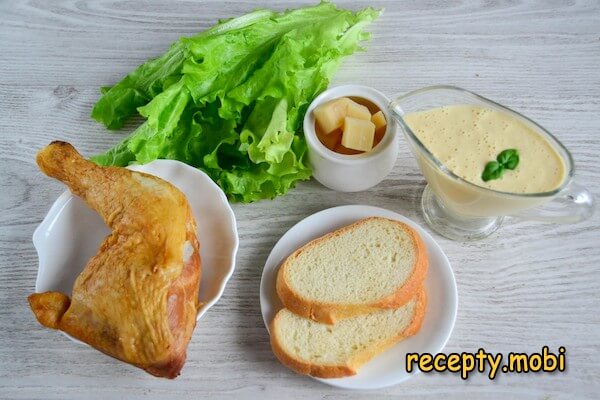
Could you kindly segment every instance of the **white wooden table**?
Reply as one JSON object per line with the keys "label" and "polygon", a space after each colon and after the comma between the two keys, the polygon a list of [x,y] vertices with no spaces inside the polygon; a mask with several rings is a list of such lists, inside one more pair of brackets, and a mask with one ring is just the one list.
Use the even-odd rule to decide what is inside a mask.
{"label": "white wooden table", "polygon": [[[509,220],[500,232],[479,243],[456,243],[435,235],[451,260],[459,287],[459,308],[456,326],[446,351],[476,351],[480,346],[491,352],[539,351],[543,345],[567,347],[567,372],[550,374],[501,374],[494,382],[474,373],[467,382],[452,374],[421,374],[400,386],[369,393],[338,390],[295,374],[281,366],[272,355],[259,309],[259,283],[263,264],[277,239],[300,219],[322,209],[343,204],[367,204],[391,209],[423,223],[417,204],[425,183],[409,151],[403,146],[394,171],[384,182],[367,192],[352,194],[335,193],[310,180],[283,197],[248,205],[234,204],[241,239],[237,268],[220,302],[206,314],[195,330],[182,376],[173,381],[158,379],[68,340],[62,334],[41,328],[29,310],[25,297],[33,291],[38,259],[31,242],[32,233],[64,186],[40,174],[33,160],[36,151],[55,138],[69,141],[87,156],[107,148],[121,139],[123,134],[110,134],[88,117],[101,85],[111,84],[145,60],[162,53],[176,38],[206,29],[219,18],[241,15],[259,6],[251,1],[167,2],[125,1],[1,2],[0,11],[0,398],[105,399],[131,397],[185,399],[250,398],[273,399],[298,398],[480,398],[592,399],[600,397],[600,212],[584,224],[557,226]],[[600,5],[597,1],[553,2],[432,1],[372,3],[387,8],[383,16],[370,28],[374,35],[368,51],[346,59],[334,83],[359,83],[376,87],[390,96],[428,85],[443,83],[465,87],[520,110],[554,132],[574,154],[578,178],[600,198]],[[297,2],[285,1],[264,5],[281,10],[297,6]],[[353,9],[371,4],[361,1],[346,4]]]}

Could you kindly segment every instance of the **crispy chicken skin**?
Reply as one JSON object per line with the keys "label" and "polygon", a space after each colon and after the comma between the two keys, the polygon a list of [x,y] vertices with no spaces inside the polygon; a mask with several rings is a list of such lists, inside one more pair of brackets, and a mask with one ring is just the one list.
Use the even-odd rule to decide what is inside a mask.
{"label": "crispy chicken skin", "polygon": [[111,356],[141,368],[156,376],[175,378],[185,363],[186,349],[195,326],[198,306],[198,292],[201,272],[199,246],[196,235],[196,224],[185,195],[168,182],[150,175],[117,167],[101,167],[83,158],[69,143],[53,142],[38,153],[37,162],[42,172],[63,182],[77,195],[100,214],[112,232],[103,241],[96,255],[91,258],[75,282],[71,298],[59,292],[36,293],[29,296],[30,307],[40,323],[47,327],[61,330]]}

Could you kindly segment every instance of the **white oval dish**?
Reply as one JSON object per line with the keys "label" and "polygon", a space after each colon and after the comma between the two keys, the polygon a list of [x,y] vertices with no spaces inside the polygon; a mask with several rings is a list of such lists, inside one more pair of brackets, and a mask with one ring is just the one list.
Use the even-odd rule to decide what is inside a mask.
{"label": "white oval dish", "polygon": [[[197,233],[200,244],[202,273],[199,294],[199,299],[202,304],[198,312],[197,321],[220,298],[235,268],[235,260],[239,242],[235,217],[224,193],[204,172],[178,161],[168,160],[157,160],[147,164],[130,166],[130,169],[143,172],[160,177],[174,185],[186,195],[197,223]],[[73,283],[90,258],[95,255],[102,240],[110,231],[98,214],[86,205],[84,201],[67,190],[57,199],[44,219],[34,232],[33,243],[39,256],[39,267],[35,288],[36,292],[58,291],[71,296]]]}
{"label": "white oval dish", "polygon": [[377,207],[358,205],[350,205],[331,208],[316,213],[302,220],[285,233],[272,249],[263,270],[260,288],[260,306],[265,325],[269,330],[269,324],[282,305],[276,293],[275,285],[278,268],[285,258],[298,248],[312,240],[334,230],[350,224],[360,219],[373,216],[380,216],[404,222],[414,228],[421,236],[426,245],[429,262],[429,267],[425,283],[428,301],[426,315],[421,329],[417,334],[398,343],[364,365],[355,376],[345,378],[327,379],[316,379],[322,382],[333,386],[351,389],[376,389],[396,385],[414,376],[416,372],[410,374],[405,371],[405,354],[411,352],[435,354],[441,351],[447,343],[453,329],[457,313],[458,299],[456,284],[450,263],[440,247],[424,229],[406,217],[391,211]]}
{"label": "white oval dish", "polygon": [[[359,85],[342,85],[327,89],[314,99],[308,108],[303,121],[303,129],[307,144],[309,164],[313,170],[313,176],[323,185],[334,190],[344,192],[353,192],[366,190],[378,184],[388,175],[395,165],[399,148],[396,122],[391,116],[388,110],[390,100],[382,93],[371,87]],[[340,97],[359,97],[368,100],[377,106],[384,114],[387,124],[386,131],[380,143],[371,150],[362,154],[352,155],[339,154],[327,148],[318,138],[315,129],[315,119],[312,111],[319,105]]]}

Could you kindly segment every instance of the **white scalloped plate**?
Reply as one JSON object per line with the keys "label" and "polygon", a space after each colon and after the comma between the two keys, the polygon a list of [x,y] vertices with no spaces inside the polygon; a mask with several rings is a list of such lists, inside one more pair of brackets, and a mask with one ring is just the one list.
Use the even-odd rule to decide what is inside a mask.
{"label": "white scalloped plate", "polygon": [[406,353],[413,352],[434,354],[440,352],[446,344],[454,327],[457,311],[458,300],[456,283],[449,260],[435,241],[420,225],[399,214],[382,208],[360,205],[349,205],[330,208],[313,214],[299,222],[284,234],[271,251],[264,268],[260,288],[260,298],[262,317],[267,328],[278,310],[283,307],[276,293],[275,285],[278,268],[284,259],[295,250],[312,240],[334,230],[350,224],[360,219],[375,216],[385,217],[403,222],[414,228],[421,236],[426,245],[429,262],[429,267],[425,284],[427,292],[427,306],[425,318],[421,328],[417,334],[398,343],[364,365],[355,376],[332,379],[315,379],[330,385],[350,389],[376,389],[395,385],[413,377],[416,373],[406,373],[405,360]]}
{"label": "white scalloped plate", "polygon": [[[239,243],[235,217],[224,193],[204,172],[180,162],[171,160],[157,160],[147,164],[131,166],[130,169],[157,176],[168,181],[177,187],[186,195],[196,220],[201,251],[202,273],[199,295],[202,305],[197,316],[198,320],[222,295],[226,285],[234,270],[236,255]],[[36,292],[57,291],[71,295],[74,282],[88,261],[97,251],[102,240],[110,231],[97,213],[86,205],[80,198],[66,191],[55,202],[42,222],[34,232],[33,243],[38,253],[39,267],[35,288]]]}

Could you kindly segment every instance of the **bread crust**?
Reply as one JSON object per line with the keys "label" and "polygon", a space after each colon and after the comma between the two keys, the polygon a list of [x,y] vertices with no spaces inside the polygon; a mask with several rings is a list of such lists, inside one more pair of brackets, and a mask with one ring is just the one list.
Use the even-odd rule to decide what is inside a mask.
{"label": "bread crust", "polygon": [[362,365],[403,339],[414,335],[420,330],[425,316],[427,303],[427,296],[424,287],[417,288],[416,302],[412,320],[408,327],[393,337],[365,351],[358,354],[345,365],[324,365],[314,364],[308,361],[296,358],[290,354],[288,354],[282,346],[276,333],[275,326],[277,320],[282,310],[277,313],[270,326],[270,340],[273,353],[281,363],[290,369],[300,374],[308,375],[321,378],[338,378],[351,376],[356,374],[358,370]]}
{"label": "bread crust", "polygon": [[[383,309],[395,309],[402,306],[412,299],[425,279],[428,267],[428,261],[425,244],[418,233],[411,227],[403,222],[381,217],[369,217],[327,234],[308,243],[291,254],[281,265],[278,272],[276,282],[276,289],[278,296],[286,308],[300,316],[324,323],[333,324],[338,320]],[[345,233],[373,220],[385,220],[400,225],[409,235],[413,241],[416,255],[413,269],[411,274],[407,280],[391,294],[377,301],[367,304],[353,304],[345,305],[333,303],[326,303],[307,299],[292,289],[287,279],[286,274],[290,261],[296,258],[303,252],[322,242]]]}

